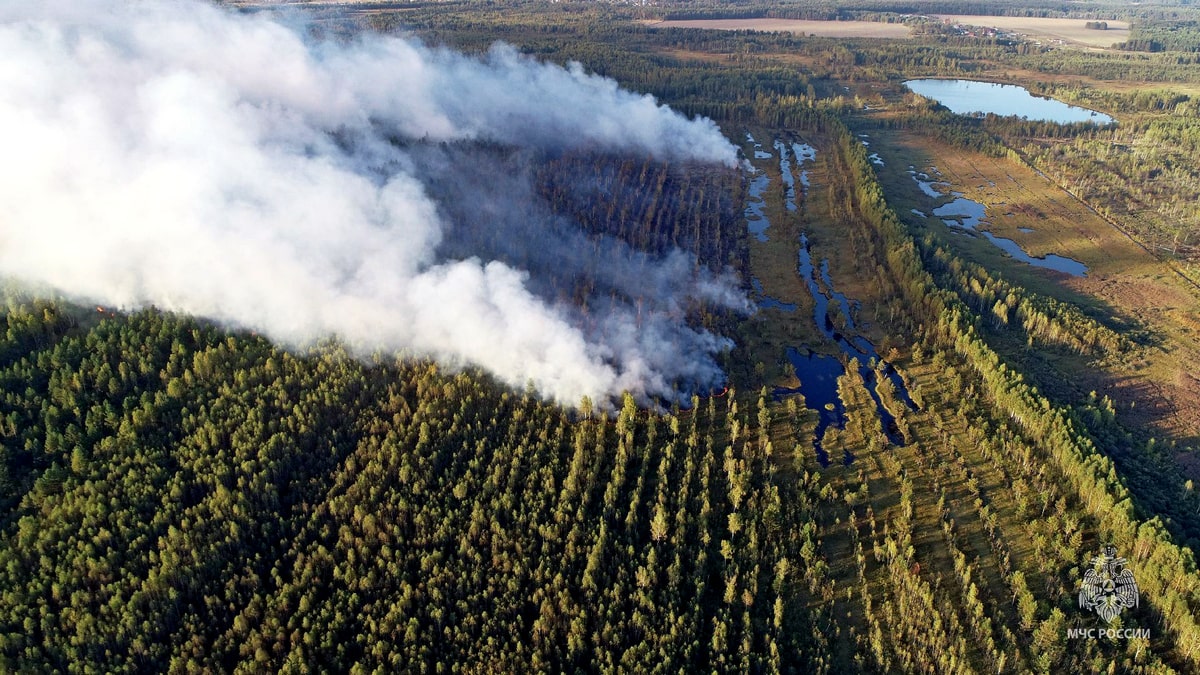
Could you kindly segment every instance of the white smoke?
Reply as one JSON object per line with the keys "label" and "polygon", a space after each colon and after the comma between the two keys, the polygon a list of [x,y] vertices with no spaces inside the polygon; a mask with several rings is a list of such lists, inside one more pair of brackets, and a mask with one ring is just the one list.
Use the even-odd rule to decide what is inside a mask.
{"label": "white smoke", "polygon": [[[529,273],[479,252],[447,259],[438,250],[453,228],[429,192],[425,164],[404,145],[476,140],[530,148],[592,147],[736,166],[736,150],[708,119],[688,120],[648,97],[621,90],[612,80],[533,61],[501,46],[479,60],[401,39],[369,36],[349,44],[311,41],[267,16],[238,14],[198,2],[88,0],[0,5],[0,273],[104,304],[130,308],[152,305],[258,330],[292,346],[335,334],[357,350],[408,349],[457,365],[477,364],[517,387],[531,381],[543,394],[568,404],[630,390],[644,396],[670,396],[679,381],[704,384],[721,378],[712,357],[727,342],[680,325],[681,307],[693,300],[738,307],[745,301],[724,278],[706,277],[679,256],[639,261],[659,295],[647,317],[614,303],[597,329],[585,330],[571,309],[551,303],[531,289]],[[489,178],[461,165],[456,180],[484,184]]]}

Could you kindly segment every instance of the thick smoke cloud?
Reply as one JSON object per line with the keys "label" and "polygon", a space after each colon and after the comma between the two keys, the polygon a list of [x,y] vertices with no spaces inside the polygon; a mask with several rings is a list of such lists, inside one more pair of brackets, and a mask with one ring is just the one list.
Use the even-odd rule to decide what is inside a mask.
{"label": "thick smoke cloud", "polygon": [[[479,60],[397,38],[367,37],[350,45],[307,41],[297,31],[263,16],[240,15],[195,2],[86,2],[6,3],[0,15],[0,273],[84,299],[129,308],[152,305],[259,330],[290,346],[335,334],[356,350],[407,349],[454,365],[477,364],[517,387],[531,381],[544,395],[569,403],[630,390],[644,396],[671,396],[676,386],[720,381],[712,355],[727,343],[681,324],[685,308],[697,302],[740,308],[746,303],[727,278],[711,277],[681,253],[655,259],[611,241],[589,243],[579,230],[539,205],[523,173],[469,149],[478,140],[532,153],[579,147],[636,152],[664,159],[736,164],[736,151],[709,120],[692,120],[581,69],[540,64],[499,46]],[[576,274],[592,274],[601,290],[587,315],[553,298],[555,283]],[[620,300],[638,294],[642,307]]]}

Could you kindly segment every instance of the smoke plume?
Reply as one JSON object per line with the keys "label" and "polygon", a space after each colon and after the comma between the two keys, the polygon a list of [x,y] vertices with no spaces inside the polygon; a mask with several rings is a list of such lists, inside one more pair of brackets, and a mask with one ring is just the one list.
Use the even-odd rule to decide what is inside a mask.
{"label": "smoke plume", "polygon": [[[127,308],[152,305],[258,330],[292,347],[334,334],[362,354],[379,349],[415,351],[454,366],[476,364],[516,387],[532,382],[544,395],[571,404],[585,395],[602,400],[626,389],[645,397],[674,395],[678,386],[706,386],[722,378],[712,356],[728,343],[682,324],[683,313],[694,303],[741,308],[746,302],[727,277],[710,275],[681,253],[653,257],[611,240],[595,241],[539,203],[524,171],[509,166],[532,153],[583,147],[643,154],[665,160],[736,164],[736,151],[709,119],[688,120],[651,98],[622,90],[611,80],[534,61],[500,45],[479,59],[397,38],[367,35],[349,44],[312,40],[267,16],[238,14],[198,2],[89,0],[4,4],[0,16],[0,273],[81,299]],[[558,284],[583,273],[597,280],[587,315],[553,296]],[[502,156],[469,149],[486,143],[511,149]]]}

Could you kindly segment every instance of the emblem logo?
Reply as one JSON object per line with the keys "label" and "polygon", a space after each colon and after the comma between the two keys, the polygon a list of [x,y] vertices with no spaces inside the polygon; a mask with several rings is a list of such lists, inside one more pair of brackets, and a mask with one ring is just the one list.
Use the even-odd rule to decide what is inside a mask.
{"label": "emblem logo", "polygon": [[1137,584],[1132,573],[1126,566],[1126,559],[1117,557],[1115,547],[1110,545],[1105,547],[1104,553],[1091,559],[1091,567],[1084,575],[1080,588],[1078,598],[1080,607],[1085,610],[1094,611],[1107,622],[1111,623],[1123,610],[1137,607],[1139,602],[1139,593]]}

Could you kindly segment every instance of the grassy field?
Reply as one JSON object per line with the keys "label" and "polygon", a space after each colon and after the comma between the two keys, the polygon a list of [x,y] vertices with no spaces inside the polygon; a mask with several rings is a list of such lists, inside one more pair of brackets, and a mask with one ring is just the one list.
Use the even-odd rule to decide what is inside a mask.
{"label": "grassy field", "polygon": [[[765,295],[782,302],[796,304],[796,311],[788,312],[773,308],[760,311],[748,324],[745,337],[754,360],[764,364],[769,385],[795,386],[795,379],[783,355],[787,347],[808,347],[816,351],[836,355],[838,351],[814,325],[812,297],[797,271],[800,235],[807,235],[814,264],[819,266],[821,260],[829,259],[830,274],[836,289],[860,304],[855,318],[861,333],[884,352],[892,345],[876,314],[881,304],[877,289],[869,281],[872,277],[847,242],[845,223],[831,212],[828,187],[829,166],[827,153],[818,151],[816,159],[799,167],[809,175],[810,187],[805,193],[796,182],[796,212],[786,208],[777,152],[771,146],[777,137],[787,143],[805,143],[821,148],[828,140],[813,132],[801,137],[791,133],[780,134],[757,130],[752,133],[772,158],[754,160],[754,166],[765,171],[771,182],[764,196],[764,213],[770,224],[765,242],[749,237],[749,253],[752,272],[762,285]],[[746,143],[743,147],[747,157],[754,157],[753,147]],[[799,173],[792,158],[793,173]]]}
{"label": "grassy field", "polygon": [[[1032,586],[1040,588],[1058,581],[1043,572],[1033,542],[1036,528],[1023,526],[1018,499],[1007,489],[1012,477],[985,449],[957,442],[969,435],[968,424],[953,401],[957,372],[936,361],[913,359],[905,346],[890,353],[915,399],[923,401],[920,411],[888,406],[904,422],[908,442],[901,447],[886,442],[876,409],[860,377],[854,371],[840,378],[840,396],[846,408],[846,428],[827,432],[823,445],[832,458],[847,452],[856,458],[848,467],[836,461],[825,467],[818,466],[811,443],[816,414],[810,411],[785,416],[793,421],[772,433],[774,446],[785,449],[797,471],[818,476],[831,498],[823,500],[815,518],[821,535],[819,557],[830,562],[826,587],[813,590],[812,599],[838,619],[826,636],[834,660],[848,665],[867,648],[863,637],[880,628],[872,613],[891,626],[905,624],[905,605],[930,592],[949,634],[974,629],[1018,652],[1015,635],[1022,630],[1013,611],[1007,574],[1021,569]],[[784,349],[790,345],[832,354],[838,352],[814,326],[811,299],[796,273],[799,235],[807,234],[814,262],[828,258],[834,287],[862,305],[855,318],[865,335],[885,352],[886,330],[876,310],[885,304],[868,270],[875,261],[862,259],[851,242],[870,229],[855,216],[837,209],[837,169],[826,139],[816,133],[800,138],[754,130],[754,136],[773,157],[753,160],[772,180],[764,196],[764,212],[771,224],[765,242],[749,238],[751,269],[769,296],[798,305],[796,311],[762,310],[746,327],[746,343],[752,357],[768,365],[767,384],[795,387],[796,381],[780,363]],[[777,154],[771,147],[774,138],[806,142],[818,148],[816,161],[805,165],[811,184],[805,196],[797,190],[797,212],[786,210]],[[894,563],[878,557],[891,538],[912,542],[909,556],[898,576]],[[984,624],[967,609],[973,597],[991,609],[991,623]],[[957,643],[958,654],[978,663],[986,659],[977,646]],[[984,518],[990,513],[1005,525],[1005,536],[991,536]],[[970,560],[970,583],[960,581],[965,560]],[[979,509],[980,495],[987,495],[987,510]],[[753,146],[743,145],[748,156],[753,157]],[[905,490],[912,492],[905,507]]]}
{"label": "grassy field", "polygon": [[[1164,435],[1194,445],[1200,437],[1200,413],[1194,403],[1200,399],[1200,385],[1192,366],[1200,356],[1200,330],[1195,311],[1200,298],[1167,264],[1159,261],[1086,206],[1034,170],[1019,163],[953,148],[930,138],[894,133],[871,127],[871,148],[886,160],[879,177],[894,207],[913,227],[934,232],[960,254],[1033,291],[1078,305],[1113,327],[1144,327],[1156,343],[1140,349],[1138,358],[1125,363],[1105,363],[1103,367],[1070,358],[1052,358],[1051,365],[1070,378],[1060,384],[1063,393],[1079,395],[1095,389],[1119,402],[1121,416],[1132,426],[1149,426]],[[923,195],[906,170],[910,164],[920,170],[936,167],[949,189],[987,206],[985,229],[1018,242],[1030,255],[1060,254],[1087,264],[1087,277],[1070,277],[1017,262],[983,239],[952,234],[937,218],[923,218],[910,212],[913,208],[928,214],[939,201]],[[1200,467],[1187,466],[1190,475],[1200,479]]]}
{"label": "grassy field", "polygon": [[787,32],[822,37],[908,38],[912,33],[904,24],[861,21],[832,21],[756,18],[752,19],[722,19],[646,21],[647,25],[659,27],[704,28],[718,30],[746,30]]}
{"label": "grassy field", "polygon": [[1061,42],[1067,44],[1099,48],[1109,48],[1112,44],[1129,39],[1129,22],[1109,20],[1107,30],[1088,29],[1084,26],[1088,21],[1081,19],[969,15],[935,15],[938,19],[951,23],[994,28],[1004,31],[1017,33],[1034,38]]}

